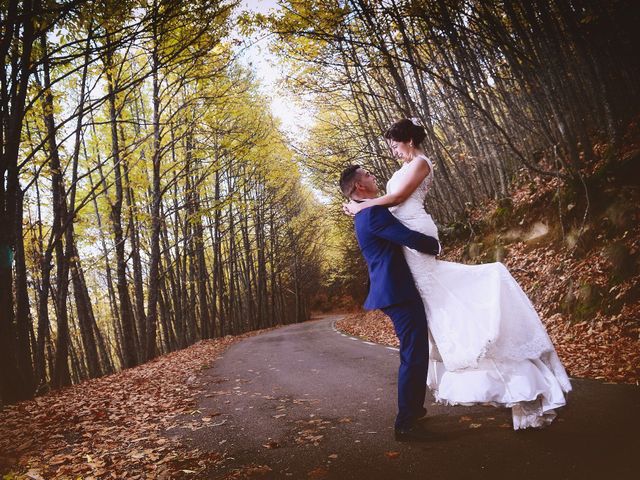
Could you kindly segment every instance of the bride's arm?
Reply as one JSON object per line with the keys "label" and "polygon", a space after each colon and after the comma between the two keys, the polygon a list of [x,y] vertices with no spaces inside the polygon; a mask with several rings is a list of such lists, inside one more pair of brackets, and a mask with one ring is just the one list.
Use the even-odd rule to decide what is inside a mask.
{"label": "bride's arm", "polygon": [[427,162],[416,159],[408,165],[408,171],[399,186],[397,191],[383,195],[374,199],[370,199],[359,203],[352,201],[343,205],[345,212],[354,215],[363,209],[378,205],[388,207],[397,205],[405,201],[417,188],[430,172],[430,168]]}

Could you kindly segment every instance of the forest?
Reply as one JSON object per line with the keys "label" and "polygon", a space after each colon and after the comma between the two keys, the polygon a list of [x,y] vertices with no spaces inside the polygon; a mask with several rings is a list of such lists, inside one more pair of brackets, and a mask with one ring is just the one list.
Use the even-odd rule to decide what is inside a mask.
{"label": "forest", "polygon": [[[474,233],[473,212],[493,199],[499,212],[512,209],[515,184],[554,182],[563,235],[575,239],[567,248],[573,253],[598,208],[619,193],[627,203],[634,191],[627,184],[637,158],[640,62],[636,29],[640,21],[640,4],[632,0],[536,0],[517,2],[493,0],[283,0],[269,13],[255,13],[238,1],[102,0],[8,0],[0,9],[0,54],[4,60],[0,93],[0,397],[5,405],[137,365],[201,340],[307,320],[312,310],[358,305],[366,291],[365,272],[352,231],[351,219],[341,214],[337,177],[345,166],[358,162],[375,174],[382,186],[399,165],[381,134],[397,118],[416,118],[426,129],[425,151],[433,160],[438,178],[426,204],[446,236],[465,238]],[[250,68],[238,61],[238,49],[254,32],[264,32],[275,55],[288,72],[283,86],[313,113],[314,124],[305,135],[294,138],[284,132]],[[613,177],[623,181],[610,197],[602,197],[602,180]],[[637,265],[637,251],[625,260]]]}
{"label": "forest", "polygon": [[252,73],[235,61],[230,31],[234,4],[223,2],[10,2],[2,9],[2,142],[0,213],[2,261],[0,291],[1,393],[5,403],[133,366],[200,340],[309,318],[309,292],[318,281],[320,265],[316,201],[302,178],[266,101],[259,94]]}

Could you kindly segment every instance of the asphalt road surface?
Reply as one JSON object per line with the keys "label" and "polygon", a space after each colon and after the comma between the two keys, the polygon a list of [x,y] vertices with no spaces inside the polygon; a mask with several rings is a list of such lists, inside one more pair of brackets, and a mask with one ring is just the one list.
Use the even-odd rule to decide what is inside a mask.
{"label": "asphalt road surface", "polygon": [[572,378],[574,390],[552,426],[542,430],[512,431],[510,410],[486,406],[456,407],[438,405],[428,396],[426,426],[444,435],[443,440],[426,443],[397,443],[392,436],[396,409],[397,350],[339,334],[332,325],[340,316],[330,316],[304,323],[279,328],[233,345],[211,369],[200,372],[209,385],[208,392],[202,395],[192,424],[197,428],[174,431],[187,445],[222,454],[223,461],[203,474],[199,478],[354,479],[615,479],[640,478],[640,387]]}

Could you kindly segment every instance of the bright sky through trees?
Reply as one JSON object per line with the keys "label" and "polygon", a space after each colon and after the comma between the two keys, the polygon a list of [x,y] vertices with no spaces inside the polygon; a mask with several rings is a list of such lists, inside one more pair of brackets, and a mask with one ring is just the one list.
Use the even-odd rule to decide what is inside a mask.
{"label": "bright sky through trees", "polygon": [[[273,37],[267,32],[262,31],[256,33],[250,38],[243,38],[242,51],[241,57],[244,64],[253,70],[264,94],[270,99],[272,113],[281,120],[284,131],[295,136],[303,135],[312,122],[312,115],[308,113],[309,108],[301,104],[302,99],[287,92],[287,88],[281,84],[287,73],[285,65],[277,59],[275,55],[269,51],[269,43]],[[280,9],[277,0],[245,0],[237,11],[238,13],[246,12],[268,14]]]}

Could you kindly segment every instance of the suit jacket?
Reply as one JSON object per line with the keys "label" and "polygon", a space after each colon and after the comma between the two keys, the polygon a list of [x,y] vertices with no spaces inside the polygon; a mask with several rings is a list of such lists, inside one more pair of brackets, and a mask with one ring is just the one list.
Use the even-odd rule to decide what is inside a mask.
{"label": "suit jacket", "polygon": [[370,283],[369,293],[363,307],[367,309],[375,309],[382,308],[414,299],[419,296],[411,273],[407,264],[402,249],[403,245],[421,252],[435,255],[439,253],[440,247],[437,239],[409,229],[397,220],[385,207],[374,206],[362,210],[355,217],[355,226],[356,234],[359,245],[368,267]]}

